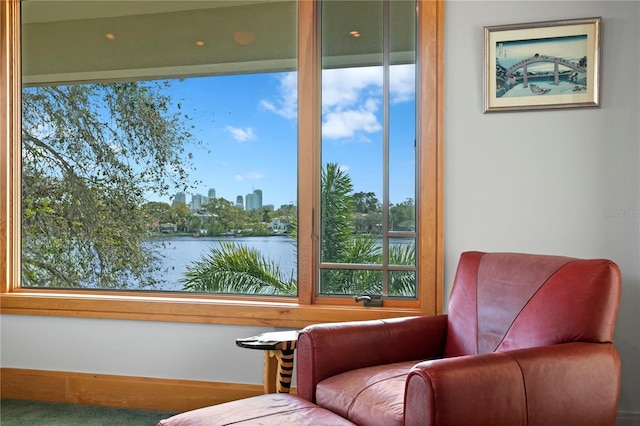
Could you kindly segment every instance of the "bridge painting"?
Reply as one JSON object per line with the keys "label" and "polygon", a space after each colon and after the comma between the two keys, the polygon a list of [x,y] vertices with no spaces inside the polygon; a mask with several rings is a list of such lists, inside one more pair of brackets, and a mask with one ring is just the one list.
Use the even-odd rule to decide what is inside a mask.
{"label": "bridge painting", "polygon": [[586,90],[587,76],[586,35],[533,40],[524,40],[496,43],[496,97],[505,96],[512,88],[517,87],[531,90],[523,91],[514,91],[508,96],[535,96],[550,93],[559,93],[561,80],[571,85],[561,90],[580,91]]}
{"label": "bridge painting", "polygon": [[599,82],[601,56],[600,51],[600,34],[601,18],[585,18],[581,19],[533,22],[501,25],[485,26],[484,71],[485,83],[483,88],[484,112],[584,107],[598,107],[600,95]]}

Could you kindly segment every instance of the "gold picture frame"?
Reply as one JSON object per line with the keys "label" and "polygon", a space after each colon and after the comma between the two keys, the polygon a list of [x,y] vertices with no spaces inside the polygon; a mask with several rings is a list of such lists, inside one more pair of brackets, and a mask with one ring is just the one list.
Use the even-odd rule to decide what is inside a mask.
{"label": "gold picture frame", "polygon": [[484,26],[484,112],[586,107],[600,107],[599,81],[600,77],[600,41],[601,17],[490,26]]}

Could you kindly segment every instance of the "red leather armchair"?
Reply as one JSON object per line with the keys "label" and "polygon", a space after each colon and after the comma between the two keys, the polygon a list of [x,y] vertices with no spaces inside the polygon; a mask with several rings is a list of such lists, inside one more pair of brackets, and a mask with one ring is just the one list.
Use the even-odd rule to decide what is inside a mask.
{"label": "red leather armchair", "polygon": [[297,346],[297,387],[299,396],[330,410],[359,425],[510,425],[546,426],[555,425],[614,425],[620,389],[620,358],[612,342],[621,286],[619,268],[609,260],[585,260],[554,256],[507,253],[466,252],[461,255],[450,299],[448,315],[315,325],[305,328],[299,335]]}

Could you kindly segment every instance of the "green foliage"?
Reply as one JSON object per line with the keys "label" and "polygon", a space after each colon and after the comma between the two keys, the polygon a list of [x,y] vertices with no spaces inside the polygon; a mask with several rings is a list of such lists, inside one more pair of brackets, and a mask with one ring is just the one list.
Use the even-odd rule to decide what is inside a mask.
{"label": "green foliage", "polygon": [[390,208],[390,229],[397,231],[415,231],[415,204],[413,199],[409,198],[406,200],[396,205],[392,205]]}
{"label": "green foliage", "polygon": [[[362,269],[326,269],[322,271],[320,292],[324,294],[343,294],[347,295],[356,294],[379,295],[383,294],[383,279],[381,271]],[[363,264],[382,264],[383,256],[382,250],[374,236],[366,234],[357,234],[347,246],[340,263]],[[411,297],[415,296],[416,283],[414,271],[390,271],[388,281],[388,294],[394,296]],[[390,245],[388,254],[390,265],[403,265],[410,266],[415,265],[415,244],[403,244],[399,245]]]}
{"label": "green foliage", "polygon": [[[320,293],[325,294],[381,294],[382,290],[382,275],[380,271],[375,271],[363,269],[344,270],[332,269],[322,271],[321,278]],[[382,252],[375,237],[369,234],[357,234],[350,238],[340,254],[339,263],[356,264],[381,264]]]}
{"label": "green foliage", "polygon": [[371,213],[380,210],[381,206],[378,200],[373,192],[358,192],[353,194],[354,211],[360,213]]}
{"label": "green foliage", "polygon": [[[416,275],[414,271],[391,271],[389,274],[389,294],[395,296],[416,297]],[[392,265],[415,265],[415,244],[403,244],[401,245],[391,245],[389,252],[389,263]]]}
{"label": "green foliage", "polygon": [[148,215],[141,207],[146,192],[165,194],[169,187],[186,185],[187,179],[184,146],[193,139],[182,115],[171,111],[170,97],[165,94],[166,84],[150,82],[124,82],[120,83],[38,87],[23,89],[22,118],[22,197],[23,205],[22,250],[23,286],[124,288],[132,281],[153,284],[154,268],[158,267],[142,244],[147,235]]}
{"label": "green foliage", "polygon": [[346,173],[335,163],[328,163],[322,172],[321,181],[322,196],[321,205],[321,261],[326,262],[338,262],[351,240],[353,211],[353,199],[351,195],[353,188],[350,176]]}
{"label": "green foliage", "polygon": [[211,253],[192,265],[188,266],[183,283],[184,290],[203,292],[246,294],[294,295],[297,291],[297,282],[293,274],[287,278],[280,270],[277,264],[267,259],[256,250],[241,244],[223,242],[220,248],[213,249]]}

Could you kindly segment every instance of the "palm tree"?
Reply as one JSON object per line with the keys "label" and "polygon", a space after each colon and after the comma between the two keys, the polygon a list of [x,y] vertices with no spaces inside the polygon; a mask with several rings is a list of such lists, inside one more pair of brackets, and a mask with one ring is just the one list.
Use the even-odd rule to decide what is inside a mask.
{"label": "palm tree", "polygon": [[[416,274],[412,271],[393,271],[389,273],[389,294],[395,296],[416,297]],[[390,246],[389,255],[389,263],[395,265],[415,265],[415,244],[403,244],[401,245],[394,245]]]}
{"label": "palm tree", "polygon": [[338,262],[341,258],[351,239],[353,223],[353,211],[354,203],[351,195],[353,188],[350,176],[335,163],[328,163],[322,172],[321,181],[321,260],[325,262]]}

